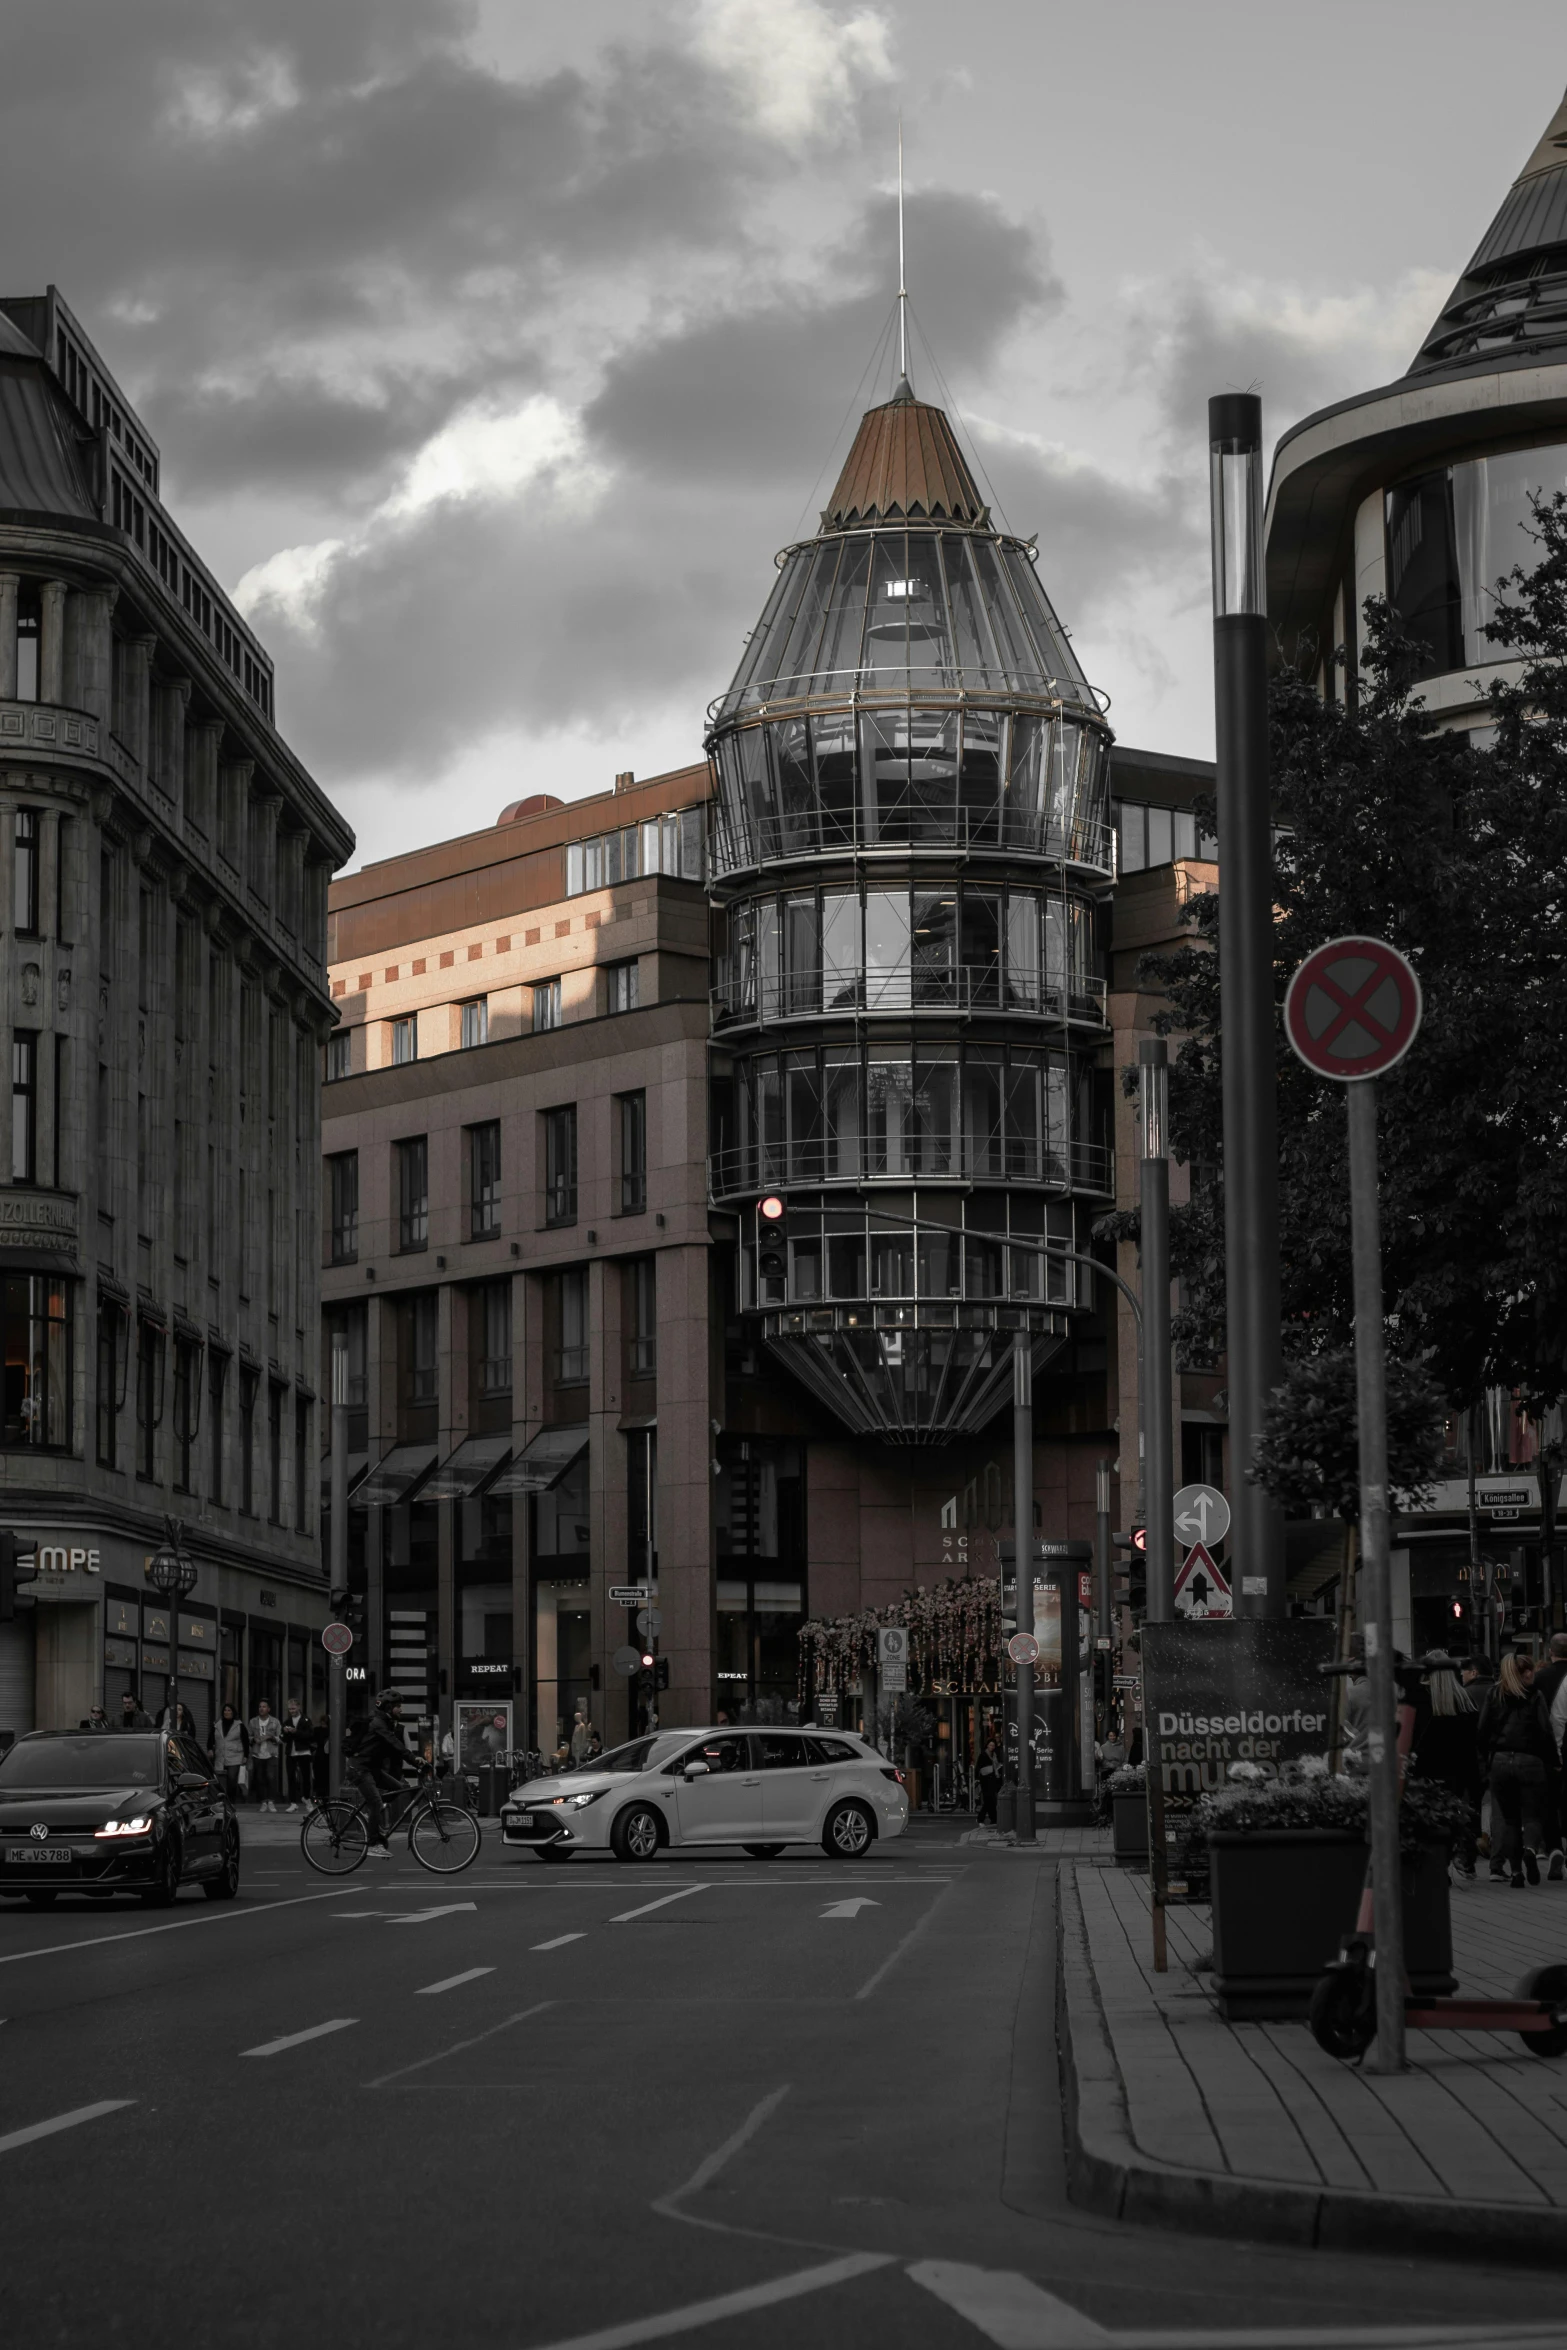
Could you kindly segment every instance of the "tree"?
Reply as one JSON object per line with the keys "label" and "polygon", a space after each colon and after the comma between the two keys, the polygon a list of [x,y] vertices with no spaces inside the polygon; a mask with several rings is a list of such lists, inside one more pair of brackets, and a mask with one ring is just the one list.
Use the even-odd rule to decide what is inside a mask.
{"label": "tree", "polygon": [[[1292,1514],[1306,1515],[1325,1507],[1353,1526],[1360,1517],[1358,1404],[1355,1359],[1352,1349],[1335,1349],[1294,1361],[1273,1392],[1253,1458],[1253,1478]],[[1386,1392],[1389,1488],[1396,1506],[1408,1508],[1426,1495],[1442,1470],[1443,1398],[1419,1365],[1394,1357],[1389,1359]]]}
{"label": "tree", "polygon": [[[1567,1163],[1562,1130],[1567,1088],[1567,498],[1536,505],[1537,565],[1509,576],[1490,635],[1522,654],[1521,678],[1490,689],[1495,738],[1487,749],[1435,723],[1419,697],[1420,650],[1400,635],[1385,604],[1369,601],[1358,708],[1322,701],[1307,679],[1285,668],[1270,688],[1271,754],[1276,821],[1275,997],[1311,948],[1351,931],[1383,936],[1407,953],[1421,975],[1426,1017],[1414,1051],[1379,1083],[1384,1277],[1391,1352],[1425,1364],[1444,1396],[1461,1405],[1493,1383],[1522,1389],[1537,1407],[1567,1392]],[[1184,1289],[1176,1342],[1187,1365],[1213,1364],[1224,1339],[1221,1057],[1217,897],[1195,904],[1199,942],[1145,963],[1139,977],[1164,987],[1170,1006],[1157,1025],[1181,1039],[1171,1078],[1171,1143],[1191,1171],[1191,1202],[1172,1215],[1172,1255]],[[1285,1349],[1293,1359],[1344,1350],[1353,1321],[1343,1087],[1315,1079],[1287,1049],[1280,1026],[1277,1065]]]}

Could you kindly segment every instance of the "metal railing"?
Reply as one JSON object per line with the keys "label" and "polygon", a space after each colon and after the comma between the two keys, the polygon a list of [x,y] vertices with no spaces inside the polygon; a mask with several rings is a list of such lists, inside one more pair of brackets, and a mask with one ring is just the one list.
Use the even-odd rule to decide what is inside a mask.
{"label": "metal railing", "polygon": [[1114,1196],[1114,1156],[1109,1146],[1077,1140],[1037,1148],[1022,1139],[983,1138],[947,1148],[928,1142],[900,1155],[895,1164],[860,1137],[852,1144],[815,1138],[789,1144],[736,1146],[709,1154],[709,1196],[716,1205],[791,1187],[812,1189],[910,1183],[1018,1184],[1108,1198]]}
{"label": "metal railing", "polygon": [[1043,809],[1023,810],[994,801],[981,808],[923,803],[912,797],[895,805],[865,809],[857,796],[842,806],[819,803],[778,817],[736,811],[721,798],[715,804],[709,854],[711,876],[716,879],[771,863],[850,854],[962,854],[985,849],[1077,866],[1108,876],[1113,871],[1114,845],[1109,818],[1066,820]]}
{"label": "metal railing", "polygon": [[994,1012],[1104,1025],[1107,985],[1103,978],[1074,974],[1062,980],[1034,975],[1001,977],[992,965],[810,973],[758,982],[748,1001],[733,984],[721,984],[710,991],[714,1025],[773,1023],[848,1013],[876,1017],[927,1011]]}

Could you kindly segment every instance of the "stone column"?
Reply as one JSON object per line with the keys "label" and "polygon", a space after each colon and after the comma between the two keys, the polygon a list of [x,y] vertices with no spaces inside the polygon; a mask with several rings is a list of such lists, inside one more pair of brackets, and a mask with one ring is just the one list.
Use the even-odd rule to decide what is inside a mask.
{"label": "stone column", "polygon": [[67,697],[70,704],[93,715],[105,729],[112,725],[112,615],[119,591],[112,587],[72,591],[66,602]]}
{"label": "stone column", "polygon": [[64,620],[67,592],[65,582],[45,581],[40,588],[40,622],[38,700],[40,704],[60,705],[64,699]]}
{"label": "stone column", "polygon": [[186,777],[185,748],[185,715],[193,688],[188,675],[157,683],[152,689],[156,711],[154,778],[166,795],[178,803],[184,800]]}
{"label": "stone column", "polygon": [[158,641],[152,634],[124,639],[123,699],[121,741],[145,776],[149,768],[150,744],[150,663]]}
{"label": "stone column", "polygon": [[17,691],[17,632],[20,579],[17,573],[0,571],[0,699],[14,699]]}
{"label": "stone column", "polygon": [[210,838],[214,836],[217,824],[219,777],[219,755],[225,727],[221,720],[198,720],[185,729],[185,812],[187,823]]}
{"label": "stone column", "polygon": [[279,814],[284,804],[280,796],[267,794],[259,797],[261,819],[256,829],[254,857],[246,856],[246,878],[249,892],[271,914],[277,911],[277,831]]}
{"label": "stone column", "polygon": [[245,852],[244,834],[254,762],[246,758],[222,764],[218,772],[218,811],[215,821],[215,831],[220,854],[236,872],[242,868]]}

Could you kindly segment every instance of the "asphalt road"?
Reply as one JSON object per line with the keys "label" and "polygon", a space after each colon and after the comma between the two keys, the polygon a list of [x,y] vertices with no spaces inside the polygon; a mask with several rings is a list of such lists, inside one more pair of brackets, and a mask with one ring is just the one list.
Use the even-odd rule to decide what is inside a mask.
{"label": "asphalt road", "polygon": [[1450,2265],[1308,2255],[1133,2229],[1077,2213],[1065,2200],[1052,2001],[1054,1871],[1046,1861],[907,1838],[850,1867],[807,1856],[766,1864],[720,1854],[629,1868],[583,1858],[557,1869],[487,1849],[467,1876],[443,1882],[403,1857],[330,1884],[287,1849],[251,1849],[240,1902],[218,1906],[188,1892],[169,1914],[63,1897],[47,1911],[0,1903],[0,2174],[6,2337],[18,2345],[351,2346],[601,2350],[648,2341],[876,2350],[1083,2350],[1102,2344],[1307,2342],[1499,2340],[1563,2310],[1559,2280]]}

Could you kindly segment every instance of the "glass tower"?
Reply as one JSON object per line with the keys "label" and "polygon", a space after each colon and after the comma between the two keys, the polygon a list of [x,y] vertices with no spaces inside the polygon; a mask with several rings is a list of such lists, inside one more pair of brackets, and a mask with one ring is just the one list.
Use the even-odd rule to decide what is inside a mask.
{"label": "glass tower", "polygon": [[817,535],[778,557],[778,579],[729,689],[710,709],[708,739],[718,778],[711,884],[724,921],[715,1008],[714,1204],[740,1213],[739,1303],[775,1354],[849,1426],[900,1443],[937,1441],[984,1424],[1008,1394],[1013,1331],[1033,1332],[1036,1368],[1064,1343],[1083,1276],[1042,1243],[1082,1248],[1089,1218],[1112,1194],[1107,1078],[1093,1067],[1107,1032],[1095,910],[1110,881],[1109,730],[1023,543],[995,527],[943,412],[916,399],[904,378],[891,401],[866,413]]}

